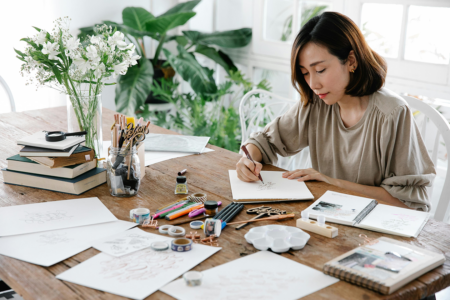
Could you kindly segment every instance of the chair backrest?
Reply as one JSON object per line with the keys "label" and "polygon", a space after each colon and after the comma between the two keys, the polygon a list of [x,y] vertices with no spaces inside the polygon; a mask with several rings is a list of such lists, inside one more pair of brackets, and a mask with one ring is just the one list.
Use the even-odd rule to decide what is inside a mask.
{"label": "chair backrest", "polygon": [[[433,147],[431,153],[431,159],[437,168],[438,149],[440,144],[441,135],[444,141],[447,153],[450,155],[450,126],[447,120],[443,116],[442,114],[428,104],[418,99],[407,96],[402,97],[407,101],[408,105],[424,114],[426,118],[420,125],[419,129],[423,139],[426,140],[428,131],[427,126],[428,120],[434,123],[437,129],[434,139]],[[450,178],[449,174],[450,168],[450,159],[447,159],[447,171],[444,182],[443,188],[438,201],[434,217],[437,221],[447,221],[448,219],[450,199]],[[439,192],[434,189],[434,193]]]}
{"label": "chair backrest", "polygon": [[11,110],[13,112],[15,112],[15,104],[13,96],[11,91],[5,80],[0,76],[0,86],[4,86],[3,87],[5,91],[8,96],[10,104]]}
{"label": "chair backrest", "polygon": [[[255,89],[245,94],[240,103],[239,111],[242,134],[242,144],[247,140],[251,133],[262,131],[266,125],[279,116],[285,113],[290,108],[298,102],[289,98],[285,98],[264,90]],[[309,152],[309,146],[297,154],[290,157],[282,157],[278,155],[278,161],[276,166],[287,170],[291,170],[311,167],[311,164]]]}

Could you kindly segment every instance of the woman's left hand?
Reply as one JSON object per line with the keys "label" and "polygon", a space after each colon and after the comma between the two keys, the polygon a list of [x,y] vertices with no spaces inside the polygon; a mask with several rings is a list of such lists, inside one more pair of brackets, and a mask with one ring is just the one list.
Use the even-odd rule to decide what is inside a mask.
{"label": "woman's left hand", "polygon": [[286,172],[282,174],[282,177],[285,178],[292,180],[292,179],[296,179],[299,181],[304,181],[315,180],[330,183],[330,177],[326,176],[314,169],[310,168],[308,169],[299,169],[291,171]]}

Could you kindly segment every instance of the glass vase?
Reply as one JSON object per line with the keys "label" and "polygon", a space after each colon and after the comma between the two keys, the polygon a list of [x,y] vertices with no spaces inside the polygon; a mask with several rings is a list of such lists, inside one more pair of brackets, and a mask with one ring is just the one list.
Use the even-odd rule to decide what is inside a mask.
{"label": "glass vase", "polygon": [[94,149],[96,158],[100,158],[101,156],[103,144],[102,133],[102,107],[101,94],[93,96],[83,94],[81,95],[67,95],[67,104],[68,132],[86,131],[85,142],[86,147]]}

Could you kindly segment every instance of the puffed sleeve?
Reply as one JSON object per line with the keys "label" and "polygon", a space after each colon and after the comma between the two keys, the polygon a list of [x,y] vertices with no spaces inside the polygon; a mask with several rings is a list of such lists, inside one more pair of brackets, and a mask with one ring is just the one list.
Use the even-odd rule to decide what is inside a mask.
{"label": "puffed sleeve", "polygon": [[262,154],[264,164],[276,164],[278,159],[277,154],[278,154],[284,157],[295,155],[308,145],[308,125],[310,112],[314,104],[310,103],[306,106],[300,101],[283,114],[282,116],[278,117],[267,125],[262,132],[252,133],[249,139],[243,144],[253,144],[258,147]]}
{"label": "puffed sleeve", "polygon": [[398,199],[411,208],[418,209],[425,211],[430,211],[430,201],[427,187],[431,186],[436,175],[434,164],[429,156],[412,114],[408,106],[404,105],[395,109],[386,119],[382,126],[381,139],[380,143],[381,149],[382,161],[386,162],[384,177],[380,185],[393,196]]}

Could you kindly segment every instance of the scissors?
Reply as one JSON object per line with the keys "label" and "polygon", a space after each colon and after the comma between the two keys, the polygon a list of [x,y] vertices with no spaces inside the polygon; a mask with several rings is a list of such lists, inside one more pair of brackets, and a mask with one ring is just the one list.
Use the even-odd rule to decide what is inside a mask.
{"label": "scissors", "polygon": [[[263,206],[259,207],[253,208],[247,210],[247,214],[256,214],[258,215],[250,220],[258,219],[265,216],[270,216],[277,215],[286,214],[286,210],[275,209],[271,207],[267,206]],[[244,223],[235,228],[238,230],[244,227],[250,223]]]}

